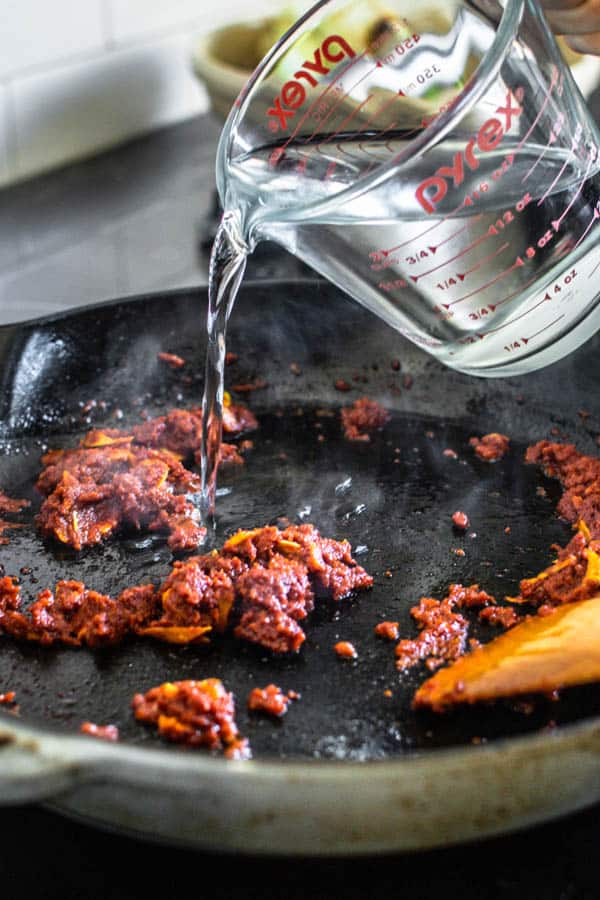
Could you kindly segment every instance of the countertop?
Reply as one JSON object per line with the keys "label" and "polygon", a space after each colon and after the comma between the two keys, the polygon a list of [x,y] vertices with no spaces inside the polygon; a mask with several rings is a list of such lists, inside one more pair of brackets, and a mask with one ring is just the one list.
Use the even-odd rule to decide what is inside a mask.
{"label": "countertop", "polygon": [[[600,805],[559,821],[476,844],[421,853],[349,860],[293,860],[222,856],[154,845],[96,830],[37,807],[0,807],[0,880],[4,896],[69,900],[125,900],[165,893],[172,896],[179,887],[191,885],[194,894],[218,898],[305,898],[406,896],[412,898],[457,897],[481,900],[518,897],[570,900],[600,897],[595,855],[600,839]],[[208,115],[177,125],[91,159],[0,192],[0,323],[22,320],[117,296],[206,283],[210,238],[215,223],[214,157],[219,127]],[[307,273],[303,265],[272,245],[265,245],[249,262],[249,278],[293,277]],[[590,100],[593,111],[600,111],[599,92]]]}

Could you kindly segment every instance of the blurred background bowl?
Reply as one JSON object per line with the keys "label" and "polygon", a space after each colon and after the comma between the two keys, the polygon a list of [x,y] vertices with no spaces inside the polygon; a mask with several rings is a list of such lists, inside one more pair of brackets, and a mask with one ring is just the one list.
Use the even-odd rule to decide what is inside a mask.
{"label": "blurred background bowl", "polygon": [[[237,23],[209,32],[197,40],[192,55],[192,62],[195,73],[206,87],[212,110],[219,119],[225,120],[235,100],[255,68],[272,46],[295,20],[293,13],[285,12],[280,16]],[[567,47],[562,39],[558,37],[558,43],[580,89],[585,97],[589,96],[600,81],[600,57],[579,55]]]}

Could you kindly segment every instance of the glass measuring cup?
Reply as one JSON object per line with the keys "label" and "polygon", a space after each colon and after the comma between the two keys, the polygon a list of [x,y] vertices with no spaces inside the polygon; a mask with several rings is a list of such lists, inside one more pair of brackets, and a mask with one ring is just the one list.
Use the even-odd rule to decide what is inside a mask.
{"label": "glass measuring cup", "polygon": [[218,188],[229,225],[249,250],[264,238],[277,241],[424,349],[451,367],[478,375],[504,375],[534,370],[570,352],[599,327],[600,252],[597,224],[600,213],[599,134],[539,7],[533,0],[343,0],[321,0],[283,37],[254,73],[231,112],[220,141],[217,168]]}

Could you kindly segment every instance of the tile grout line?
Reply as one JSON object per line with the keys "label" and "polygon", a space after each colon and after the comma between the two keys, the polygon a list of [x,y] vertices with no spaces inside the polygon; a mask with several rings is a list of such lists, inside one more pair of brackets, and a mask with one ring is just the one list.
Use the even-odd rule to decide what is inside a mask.
{"label": "tile grout line", "polygon": [[6,79],[2,83],[5,88],[5,92],[6,101],[5,105],[4,122],[6,129],[6,147],[9,181],[13,181],[18,177],[19,171],[19,154],[17,121],[12,79]]}
{"label": "tile grout line", "polygon": [[114,26],[113,18],[111,8],[110,0],[97,0],[100,4],[102,27],[104,38],[104,49],[111,52],[115,47]]}

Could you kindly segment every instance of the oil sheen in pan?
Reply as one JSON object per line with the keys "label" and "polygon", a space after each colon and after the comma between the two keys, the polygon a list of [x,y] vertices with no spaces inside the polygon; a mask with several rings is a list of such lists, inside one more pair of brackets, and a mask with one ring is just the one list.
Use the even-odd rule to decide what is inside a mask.
{"label": "oil sheen in pan", "polygon": [[[269,385],[249,398],[262,423],[244,470],[221,477],[216,543],[237,527],[251,527],[280,519],[314,522],[323,534],[350,540],[361,564],[376,577],[373,590],[340,603],[322,602],[306,625],[307,641],[297,657],[280,659],[229,638],[216,638],[209,647],[174,648],[141,640],[109,651],[35,648],[2,641],[0,687],[16,690],[24,721],[50,724],[74,733],[83,720],[118,724],[123,741],[147,745],[159,744],[153,734],[134,722],[129,705],[133,694],[166,680],[218,676],[236,694],[240,731],[250,739],[255,758],[294,757],[362,760],[401,756],[409,752],[532,731],[599,713],[600,697],[594,686],[566,693],[559,703],[540,701],[530,715],[508,705],[438,717],[412,713],[409,702],[423,672],[400,675],[394,668],[393,645],[376,639],[373,628],[381,619],[398,619],[402,635],[415,633],[409,609],[423,595],[443,596],[450,581],[477,582],[496,596],[513,593],[519,578],[536,572],[549,561],[551,542],[564,543],[570,529],[554,517],[555,486],[549,485],[546,499],[536,494],[540,473],[523,465],[524,447],[558,423],[585,449],[591,449],[590,422],[577,416],[582,394],[598,396],[592,359],[594,341],[551,370],[509,381],[476,381],[442,369],[369,315],[325,285],[245,286],[231,322],[229,346],[240,358],[226,374],[230,384],[261,376]],[[42,444],[61,445],[93,425],[132,422],[143,407],[154,416],[175,405],[197,405],[202,383],[202,323],[195,294],[183,292],[79,312],[57,320],[3,330],[3,455],[0,459],[0,482],[16,496],[31,496]],[[172,557],[161,540],[121,539],[79,555],[41,542],[31,528],[16,532],[1,554],[6,573],[15,574],[26,564],[32,572],[20,577],[27,595],[64,577],[77,578],[100,591],[116,592],[127,584],[162,580]],[[342,440],[337,409],[366,393],[392,409],[392,420],[368,446]],[[249,690],[273,682],[302,694],[281,723],[250,715],[245,708]],[[492,466],[477,460],[468,444],[469,436],[496,429],[512,436],[511,454]],[[456,508],[467,511],[475,537],[456,535],[449,518]],[[180,373],[157,364],[157,351],[176,353],[188,361]],[[338,640],[352,641],[358,652],[357,660],[339,660],[332,648]],[[91,398],[106,400],[107,409],[81,415]],[[485,641],[497,631],[481,625],[472,634]],[[342,394],[333,387],[341,377],[354,389]],[[456,451],[458,460],[443,454],[448,447]],[[401,370],[391,363],[400,356]]]}

